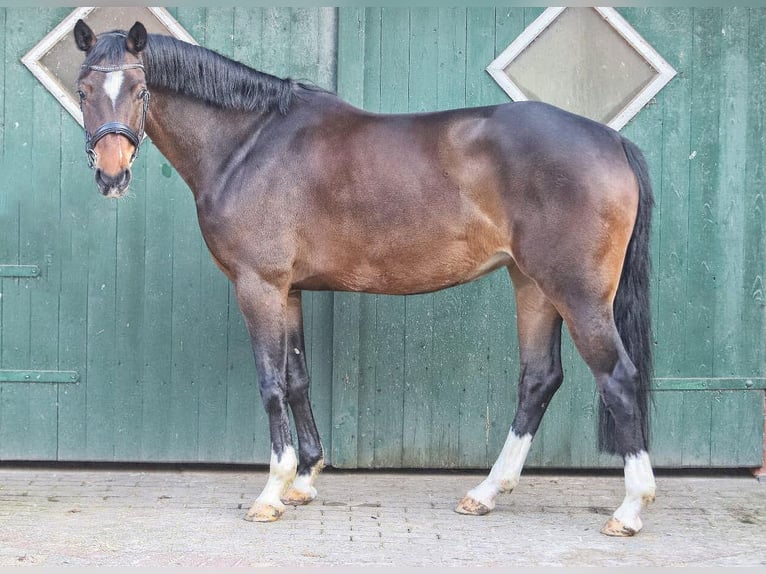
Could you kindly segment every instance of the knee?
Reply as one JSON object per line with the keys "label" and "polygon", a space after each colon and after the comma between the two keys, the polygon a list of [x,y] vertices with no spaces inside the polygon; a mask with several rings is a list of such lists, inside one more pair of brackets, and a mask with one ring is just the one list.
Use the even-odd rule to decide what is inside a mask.
{"label": "knee", "polygon": [[622,367],[618,365],[613,372],[612,376],[608,377],[599,385],[604,402],[612,410],[617,409],[632,415],[637,403],[637,398],[635,382],[635,368],[631,367]]}
{"label": "knee", "polygon": [[556,392],[563,382],[563,371],[560,364],[554,364],[541,367],[540,365],[524,365],[522,369],[520,384],[520,392],[531,398],[538,398],[541,400],[548,400],[550,396]]}
{"label": "knee", "polygon": [[260,385],[260,393],[262,400],[267,412],[276,412],[285,408],[286,394],[283,388],[276,381],[270,380],[272,381],[263,381]]}

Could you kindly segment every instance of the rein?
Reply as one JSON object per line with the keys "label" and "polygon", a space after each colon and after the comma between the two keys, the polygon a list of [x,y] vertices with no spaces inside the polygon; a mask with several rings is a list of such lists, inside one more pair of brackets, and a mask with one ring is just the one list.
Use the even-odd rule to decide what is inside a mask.
{"label": "rein", "polygon": [[[137,132],[124,123],[113,121],[102,124],[92,135],[85,129],[85,148],[88,159],[89,168],[94,169],[97,156],[94,148],[98,141],[108,134],[117,134],[126,137],[134,146],[134,150],[130,160],[131,164],[136,158],[143,140],[145,123],[150,97],[148,90],[144,90],[140,97],[144,100],[140,124]],[[106,66],[92,65],[88,66],[83,65],[81,69],[104,73],[134,69],[145,69],[142,63],[131,63],[122,65]],[[83,110],[83,95],[80,93],[80,109]]]}

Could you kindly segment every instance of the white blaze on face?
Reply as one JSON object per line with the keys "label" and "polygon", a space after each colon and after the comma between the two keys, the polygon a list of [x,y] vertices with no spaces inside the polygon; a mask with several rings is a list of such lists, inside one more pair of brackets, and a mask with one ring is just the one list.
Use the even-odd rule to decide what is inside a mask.
{"label": "white blaze on face", "polygon": [[124,78],[124,73],[121,71],[116,71],[107,73],[105,79],[103,88],[108,97],[111,99],[113,105],[113,109],[116,109],[116,103],[120,93]]}

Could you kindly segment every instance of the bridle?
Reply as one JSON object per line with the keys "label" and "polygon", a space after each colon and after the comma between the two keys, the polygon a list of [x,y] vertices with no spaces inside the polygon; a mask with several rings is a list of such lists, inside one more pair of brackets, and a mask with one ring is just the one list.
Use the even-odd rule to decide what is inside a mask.
{"label": "bridle", "polygon": [[[98,141],[108,134],[117,134],[125,137],[134,145],[134,150],[130,160],[131,164],[136,158],[144,136],[144,130],[150,97],[149,91],[144,89],[140,97],[144,100],[140,124],[137,132],[124,123],[114,121],[105,123],[92,134],[85,130],[85,148],[88,159],[89,168],[94,169],[97,156],[94,148]],[[135,69],[144,69],[143,64],[137,62],[111,66],[83,65],[82,69],[96,72],[107,73]],[[81,112],[83,110],[83,94],[78,91]]]}

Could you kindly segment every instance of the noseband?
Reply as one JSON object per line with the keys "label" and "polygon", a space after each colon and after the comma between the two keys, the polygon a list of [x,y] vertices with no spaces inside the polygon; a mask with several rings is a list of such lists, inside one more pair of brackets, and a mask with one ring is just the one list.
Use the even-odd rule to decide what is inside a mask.
{"label": "noseband", "polygon": [[[97,156],[94,148],[98,141],[108,134],[116,134],[124,136],[134,145],[134,151],[130,160],[131,164],[136,158],[144,136],[144,128],[150,97],[149,92],[145,89],[141,95],[143,106],[140,124],[137,132],[124,123],[114,121],[103,124],[92,135],[85,129],[85,146],[89,168],[94,169]],[[82,69],[104,73],[136,69],[145,69],[142,63],[131,63],[113,66],[83,65]],[[80,93],[80,106],[81,112],[83,107],[83,97]]]}

